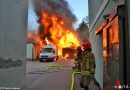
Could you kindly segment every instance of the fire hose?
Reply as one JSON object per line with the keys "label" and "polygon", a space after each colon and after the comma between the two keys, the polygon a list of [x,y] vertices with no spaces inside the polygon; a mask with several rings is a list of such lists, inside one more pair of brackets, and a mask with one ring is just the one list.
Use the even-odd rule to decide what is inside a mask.
{"label": "fire hose", "polygon": [[42,71],[47,72],[54,69],[63,70],[72,70],[72,67],[68,66],[64,66],[64,67],[60,65],[56,64],[52,64],[52,65],[45,67],[42,68]]}
{"label": "fire hose", "polygon": [[75,76],[77,74],[81,74],[81,72],[75,72],[77,71],[73,72],[72,76],[71,89],[69,90],[74,90],[74,88]]}
{"label": "fire hose", "polygon": [[[48,72],[49,71],[52,69],[66,70],[72,70],[72,67],[68,66],[70,67],[63,67],[60,65],[56,64],[52,64],[52,65],[45,67],[42,68],[42,71]],[[76,72],[73,72],[72,76],[71,89],[69,90],[74,90],[74,85],[75,79],[75,75],[80,74],[82,73],[78,71],[74,71]]]}

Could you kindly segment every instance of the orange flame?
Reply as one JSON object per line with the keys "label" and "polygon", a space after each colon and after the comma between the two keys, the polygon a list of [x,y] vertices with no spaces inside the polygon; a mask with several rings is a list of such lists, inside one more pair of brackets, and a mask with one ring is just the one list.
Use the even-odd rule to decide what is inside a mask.
{"label": "orange flame", "polygon": [[62,20],[60,17],[60,20],[58,16],[54,14],[55,15],[49,15],[48,13],[44,12],[42,12],[42,19],[41,21],[45,29],[44,28],[44,33],[41,34],[43,34],[48,32],[52,35],[50,36],[52,39],[53,44],[55,44],[58,49],[59,55],[62,55],[62,48],[64,47],[79,46],[80,43],[76,35],[72,30],[73,29],[69,27],[65,27],[65,22],[63,21],[65,21],[62,17]]}
{"label": "orange flame", "polygon": [[46,36],[45,40],[47,44],[51,44],[50,43],[47,38]]}
{"label": "orange flame", "polygon": [[37,44],[38,43],[42,44],[38,47],[41,49],[43,48],[43,46],[45,43],[46,41],[47,44],[52,43],[55,45],[58,50],[58,55],[62,55],[62,48],[66,47],[70,47],[75,48],[80,45],[80,41],[76,34],[76,32],[74,32],[73,28],[68,25],[67,26],[65,22],[67,21],[63,18],[59,17],[59,16],[54,14],[52,15],[48,14],[50,13],[44,12],[42,10],[41,15],[41,23],[43,27],[44,25],[44,29],[43,30],[39,32],[41,36],[45,36],[45,37],[41,39],[42,38],[38,38],[40,37],[39,35],[37,39],[36,37]]}

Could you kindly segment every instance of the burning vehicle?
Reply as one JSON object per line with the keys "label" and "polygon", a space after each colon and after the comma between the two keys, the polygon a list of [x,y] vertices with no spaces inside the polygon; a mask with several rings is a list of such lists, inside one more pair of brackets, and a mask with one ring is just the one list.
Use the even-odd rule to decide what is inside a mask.
{"label": "burning vehicle", "polygon": [[75,48],[67,47],[66,48],[62,48],[62,55],[63,59],[67,60],[68,59],[73,59],[74,58],[76,53],[76,49]]}
{"label": "burning vehicle", "polygon": [[38,21],[39,27],[35,32],[31,33],[29,31],[28,35],[28,39],[32,40],[32,38],[34,42],[37,43],[37,52],[39,52],[39,53],[38,57],[40,55],[40,51],[41,51],[43,47],[45,47],[46,44],[52,44],[56,46],[58,50],[58,56],[65,56],[64,52],[63,54],[62,52],[63,48],[71,48],[72,46],[76,48],[76,47],[80,45],[80,39],[79,39],[77,34],[73,26],[73,25],[76,21],[76,17],[75,16],[71,11],[68,4],[65,0],[33,0],[34,8],[35,11],[38,18]]}

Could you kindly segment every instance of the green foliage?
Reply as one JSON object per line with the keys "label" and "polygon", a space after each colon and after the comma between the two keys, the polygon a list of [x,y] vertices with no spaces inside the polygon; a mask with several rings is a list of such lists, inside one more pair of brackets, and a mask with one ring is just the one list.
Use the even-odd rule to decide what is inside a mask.
{"label": "green foliage", "polygon": [[78,29],[77,27],[77,31],[85,31],[89,29],[89,19],[86,15],[85,19],[84,17],[81,23],[80,22]]}
{"label": "green foliage", "polygon": [[77,29],[78,35],[80,39],[84,42],[88,41],[89,35],[89,19],[86,15],[85,19],[84,17],[81,23],[80,23],[78,28]]}

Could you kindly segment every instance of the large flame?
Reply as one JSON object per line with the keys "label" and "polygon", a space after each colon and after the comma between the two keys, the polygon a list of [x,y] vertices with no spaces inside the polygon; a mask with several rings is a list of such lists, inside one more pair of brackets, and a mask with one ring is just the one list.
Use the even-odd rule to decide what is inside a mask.
{"label": "large flame", "polygon": [[49,41],[46,36],[45,40],[47,44],[51,44],[50,43]]}
{"label": "large flame", "polygon": [[[51,15],[48,13],[44,11],[44,13],[42,10],[41,14],[40,21],[42,25],[43,26],[44,26],[42,30],[39,30],[39,34],[36,34],[39,36],[37,36],[35,41],[37,42],[35,43],[40,43],[39,47],[40,51],[44,46],[46,44],[52,43],[57,47],[58,51],[58,55],[62,55],[62,48],[67,47],[75,48],[80,45],[80,41],[77,36],[73,29],[73,28],[68,25],[67,26],[65,22],[69,20],[65,20],[64,17],[62,18],[55,14]],[[28,37],[32,37],[29,33]]]}

